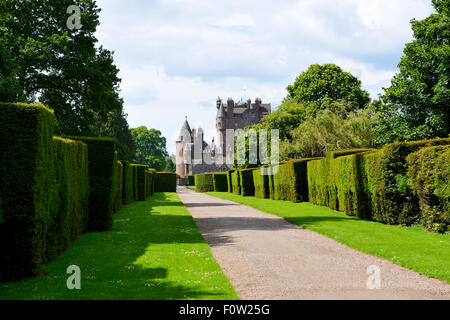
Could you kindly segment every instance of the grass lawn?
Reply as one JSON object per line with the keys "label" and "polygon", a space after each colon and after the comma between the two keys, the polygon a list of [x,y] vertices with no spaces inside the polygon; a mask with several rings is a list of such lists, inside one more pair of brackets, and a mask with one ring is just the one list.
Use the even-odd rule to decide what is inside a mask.
{"label": "grass lawn", "polygon": [[[124,207],[114,215],[113,231],[83,234],[77,241],[54,261],[46,265],[43,269],[49,275],[7,284],[0,282],[0,299],[156,299],[160,300],[171,299],[238,299],[234,289],[213,257],[208,246],[199,232],[193,219],[175,193],[157,193],[144,202],[135,202]],[[78,265],[81,270],[81,290],[69,290],[66,286],[67,279],[70,275],[65,273],[69,265]]]}
{"label": "grass lawn", "polygon": [[385,258],[397,264],[434,278],[445,280],[450,283],[450,234],[439,234],[428,232],[419,226],[407,227],[383,225],[379,223],[362,220],[332,210],[326,207],[316,206],[309,203],[291,203],[291,202],[240,196],[228,193],[208,192],[207,194],[220,198],[229,200],[249,206],[265,212],[279,216],[303,228],[312,230],[329,237],[365,253]]}
{"label": "grass lawn", "polygon": [[188,189],[195,191],[196,187],[194,186],[187,186]]}

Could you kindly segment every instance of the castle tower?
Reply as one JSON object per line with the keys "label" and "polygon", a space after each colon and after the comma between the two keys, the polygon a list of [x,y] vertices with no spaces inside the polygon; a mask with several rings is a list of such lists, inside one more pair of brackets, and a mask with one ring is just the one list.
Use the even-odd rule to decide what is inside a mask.
{"label": "castle tower", "polygon": [[227,103],[227,117],[228,119],[232,119],[233,118],[234,108],[234,102],[232,98],[230,98],[232,97],[228,98]]}
{"label": "castle tower", "polygon": [[223,152],[225,145],[226,124],[226,114],[225,112],[222,104],[220,104],[218,112],[216,118],[216,127],[218,134],[219,142],[218,140],[219,154],[223,154]]}
{"label": "castle tower", "polygon": [[191,143],[192,137],[192,132],[186,117],[185,116],[185,120],[181,128],[179,138],[176,142],[176,172],[181,178],[189,174],[189,167],[185,164],[184,157],[184,150],[187,143]]}

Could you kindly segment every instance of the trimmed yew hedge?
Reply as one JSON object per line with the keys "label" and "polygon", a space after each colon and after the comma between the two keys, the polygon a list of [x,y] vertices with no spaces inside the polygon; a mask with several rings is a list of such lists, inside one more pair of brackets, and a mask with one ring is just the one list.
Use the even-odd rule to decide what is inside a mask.
{"label": "trimmed yew hedge", "polygon": [[187,185],[190,186],[195,186],[195,176],[193,175],[189,175],[187,176],[186,177]]}
{"label": "trimmed yew hedge", "polygon": [[240,175],[238,170],[231,172],[232,193],[234,194],[241,195],[241,188],[240,179]]}
{"label": "trimmed yew hedge", "polygon": [[0,214],[1,218],[0,229],[0,280],[6,280],[36,271],[46,261],[46,231],[48,230],[51,204],[51,197],[48,196],[53,187],[53,134],[55,123],[53,111],[42,105],[14,104],[2,104],[0,106],[0,151]]}
{"label": "trimmed yew hedge", "polygon": [[232,177],[232,173],[235,171],[233,170],[229,170],[226,172],[227,176],[227,192],[232,193],[233,193],[233,188]]}
{"label": "trimmed yew hedge", "polygon": [[82,141],[88,145],[89,181],[90,185],[89,206],[89,231],[103,231],[112,229],[113,218],[112,217],[114,209],[115,189],[114,190],[117,165],[116,147],[116,143],[115,139],[109,138],[79,137],[67,137],[71,139]]}
{"label": "trimmed yew hedge", "polygon": [[414,194],[418,197],[421,214],[421,222],[428,231],[445,232],[450,231],[450,145],[443,146],[427,147],[407,156],[408,168],[408,183]]}
{"label": "trimmed yew hedge", "polygon": [[289,168],[286,162],[282,162],[277,164],[271,165],[272,178],[273,198],[275,200],[281,200],[290,201],[291,192],[290,191],[290,181]]}
{"label": "trimmed yew hedge", "polygon": [[213,183],[214,191],[217,192],[227,192],[228,190],[227,177],[227,173],[225,172],[222,172],[218,173],[213,173],[212,175],[213,179]]}
{"label": "trimmed yew hedge", "polygon": [[133,200],[133,171],[132,167],[128,161],[123,161],[122,159],[121,164],[122,162],[123,172],[123,185],[122,189],[123,193],[122,198],[123,204],[129,204],[134,201]]}
{"label": "trimmed yew hedge", "polygon": [[53,137],[53,151],[54,181],[51,200],[51,206],[48,224],[46,246],[46,255],[45,262],[53,259],[70,245],[82,233],[87,231],[89,215],[88,206],[89,189],[88,170],[88,152],[87,145],[82,142],[57,137]]}
{"label": "trimmed yew hedge", "polygon": [[176,173],[170,172],[156,172],[155,179],[155,192],[176,192],[176,182],[177,176],[176,178]]}
{"label": "trimmed yew hedge", "polygon": [[115,194],[115,203],[114,212],[116,212],[121,209],[123,202],[123,165],[121,161],[117,161],[116,175]]}
{"label": "trimmed yew hedge", "polygon": [[255,194],[255,188],[253,180],[253,173],[254,169],[240,169],[242,170],[238,170],[239,175],[239,179],[241,190],[241,195],[244,196],[254,196]]}
{"label": "trimmed yew hedge", "polygon": [[214,185],[213,178],[212,174],[208,173],[203,173],[199,174],[195,174],[195,183],[196,191],[199,192],[210,192],[214,191]]}
{"label": "trimmed yew hedge", "polygon": [[307,164],[309,161],[318,160],[322,158],[306,158],[304,159],[294,159],[287,162],[287,165],[289,169],[289,173],[290,193],[290,200],[293,202],[309,202],[308,185]]}
{"label": "trimmed yew hedge", "polygon": [[255,191],[255,197],[259,198],[266,199],[270,197],[269,184],[268,166],[263,166],[263,167],[256,169],[253,170],[253,179]]}

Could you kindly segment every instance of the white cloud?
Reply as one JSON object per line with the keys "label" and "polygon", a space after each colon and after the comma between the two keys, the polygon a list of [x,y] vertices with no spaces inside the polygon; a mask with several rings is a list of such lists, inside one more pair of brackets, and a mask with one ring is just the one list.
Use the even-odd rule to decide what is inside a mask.
{"label": "white cloud", "polygon": [[115,61],[121,71],[123,97],[131,126],[145,125],[160,129],[169,141],[170,151],[174,151],[174,140],[186,114],[192,123],[201,122],[205,131],[210,137],[215,131],[215,100],[218,96],[239,98],[245,94],[253,98],[257,96],[272,102],[274,108],[286,94],[285,87],[312,63],[335,63],[359,77],[374,98],[382,86],[386,86],[394,73],[405,43],[411,40],[410,20],[423,18],[432,12],[429,0],[309,0],[261,2],[254,0],[235,0],[221,1],[199,0],[194,1],[172,0],[147,1],[139,0],[98,0],[98,4],[102,9],[100,16],[101,25],[97,33],[100,43],[107,48],[115,51]]}

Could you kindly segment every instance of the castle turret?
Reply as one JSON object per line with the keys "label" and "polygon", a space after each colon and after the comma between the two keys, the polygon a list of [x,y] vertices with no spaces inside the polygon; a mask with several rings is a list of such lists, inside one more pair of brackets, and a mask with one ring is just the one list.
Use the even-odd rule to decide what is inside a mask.
{"label": "castle turret", "polygon": [[222,104],[222,99],[221,101],[220,97],[218,97],[216,102],[216,106],[218,110]]}

